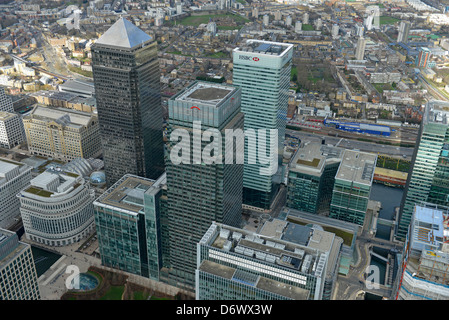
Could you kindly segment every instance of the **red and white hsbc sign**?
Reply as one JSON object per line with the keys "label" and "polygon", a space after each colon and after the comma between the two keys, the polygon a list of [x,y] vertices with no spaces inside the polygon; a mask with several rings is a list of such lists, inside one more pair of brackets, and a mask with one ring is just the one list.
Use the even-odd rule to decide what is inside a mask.
{"label": "red and white hsbc sign", "polygon": [[239,55],[239,59],[242,60],[250,61],[251,60],[256,62],[260,60],[258,57],[254,57],[243,55]]}

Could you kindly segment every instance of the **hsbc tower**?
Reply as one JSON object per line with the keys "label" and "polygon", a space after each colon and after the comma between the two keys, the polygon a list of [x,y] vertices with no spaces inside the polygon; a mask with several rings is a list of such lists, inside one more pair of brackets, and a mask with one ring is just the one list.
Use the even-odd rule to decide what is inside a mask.
{"label": "hsbc tower", "polygon": [[[248,140],[245,141],[245,159],[243,183],[243,201],[245,205],[265,210],[269,210],[278,191],[283,178],[284,168],[282,164],[284,136],[285,138],[286,119],[293,48],[292,44],[255,40],[247,40],[243,46],[235,48],[233,52],[233,85],[241,87],[241,111],[245,114],[244,129],[268,129],[274,129],[278,130],[277,153],[268,155],[277,163],[277,172],[271,175],[260,175],[261,163],[251,164],[246,161],[248,157],[255,156],[258,151],[256,147],[248,148]],[[272,142],[267,135],[266,140],[267,146],[266,150],[274,150],[268,145]],[[249,156],[249,152],[256,153]]]}

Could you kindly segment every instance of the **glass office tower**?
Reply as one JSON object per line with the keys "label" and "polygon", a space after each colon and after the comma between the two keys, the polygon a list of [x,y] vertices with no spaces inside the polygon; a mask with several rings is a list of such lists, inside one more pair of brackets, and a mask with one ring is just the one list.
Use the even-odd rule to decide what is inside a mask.
{"label": "glass office tower", "polygon": [[156,179],[163,173],[163,153],[164,149],[162,128],[163,121],[160,92],[160,74],[157,53],[157,44],[154,39],[125,19],[121,18],[110,27],[95,43],[92,47],[92,61],[95,90],[106,177],[109,187],[127,173],[152,179]]}
{"label": "glass office tower", "polygon": [[119,180],[94,202],[95,214],[95,221],[102,265],[139,275],[158,281],[160,277],[160,271],[163,267],[163,250],[161,219],[163,214],[161,200],[166,180],[165,173],[156,180],[152,180],[132,175],[126,175]]}
{"label": "glass office tower", "polygon": [[409,173],[400,209],[399,223],[396,236],[399,240],[404,240],[408,230],[415,204],[426,202],[444,206],[449,206],[449,129],[448,123],[449,109],[449,103],[441,101],[429,101],[426,106],[418,137],[417,146],[413,155],[411,171]]}
{"label": "glass office tower", "polygon": [[340,165],[335,178],[333,193],[330,208],[330,212],[329,217],[357,224],[362,226],[364,221],[367,210],[377,158],[377,155],[369,153],[350,150],[344,151]]}
{"label": "glass office tower", "polygon": [[[277,161],[277,172],[265,176],[260,173],[260,169],[268,166],[260,162],[250,163],[249,158],[252,154],[255,158],[258,151],[257,147],[251,149],[251,142],[245,141],[245,161],[243,187],[243,200],[244,204],[261,208],[269,209],[280,185],[283,169],[282,165],[283,151],[283,144],[285,133],[288,98],[288,92],[290,84],[291,64],[293,45],[289,44],[254,40],[249,40],[242,46],[233,50],[233,84],[240,87],[242,91],[242,111],[245,115],[245,131],[249,129],[273,129],[278,131],[277,154],[268,154],[273,161]],[[271,145],[269,137],[267,137],[267,146]],[[269,146],[266,150],[272,150]]]}
{"label": "glass office tower", "polygon": [[[222,222],[234,226],[239,226],[241,222],[243,166],[243,161],[239,164],[235,158],[239,153],[243,156],[244,139],[232,145],[232,159],[227,158],[226,149],[226,135],[230,132],[243,131],[244,116],[240,111],[240,89],[232,86],[205,82],[195,82],[168,101],[169,112],[168,131],[169,142],[166,167],[167,179],[167,204],[170,244],[170,270],[171,284],[189,290],[194,290],[196,259],[196,245],[209,227],[212,221]],[[221,135],[222,141],[214,136],[217,149],[212,152],[206,151],[211,140],[205,135],[212,131]],[[205,153],[219,155],[221,146],[224,158],[221,162],[209,163],[205,159]],[[174,160],[177,155],[186,156],[185,161],[178,163]],[[179,153],[179,147],[184,142],[185,148]]]}
{"label": "glass office tower", "polygon": [[310,143],[299,148],[289,165],[287,197],[287,207],[315,214],[321,213],[322,214],[328,213],[336,174],[340,164],[342,154],[344,149],[320,144]]}

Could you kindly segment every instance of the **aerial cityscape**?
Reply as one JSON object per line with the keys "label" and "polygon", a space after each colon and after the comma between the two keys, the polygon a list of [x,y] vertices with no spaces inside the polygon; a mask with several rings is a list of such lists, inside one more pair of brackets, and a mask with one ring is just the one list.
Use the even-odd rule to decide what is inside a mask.
{"label": "aerial cityscape", "polygon": [[[208,317],[214,315],[270,314],[273,300],[449,300],[449,0],[0,0],[0,300],[177,300],[175,314]],[[214,309],[202,305],[188,306],[194,301],[241,301]],[[248,301],[264,300],[263,304],[252,304]]]}

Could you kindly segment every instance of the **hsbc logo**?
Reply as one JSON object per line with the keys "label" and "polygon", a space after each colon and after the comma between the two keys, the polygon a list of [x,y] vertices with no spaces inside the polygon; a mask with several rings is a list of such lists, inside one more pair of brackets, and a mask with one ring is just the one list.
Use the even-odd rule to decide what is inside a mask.
{"label": "hsbc logo", "polygon": [[252,60],[256,62],[260,60],[258,57],[252,57],[244,55],[240,55],[239,58],[241,60],[245,60],[247,61]]}

